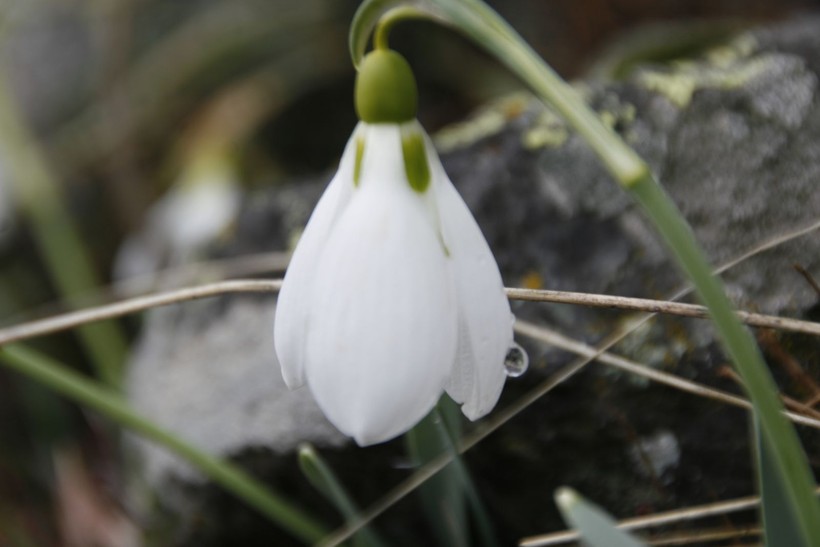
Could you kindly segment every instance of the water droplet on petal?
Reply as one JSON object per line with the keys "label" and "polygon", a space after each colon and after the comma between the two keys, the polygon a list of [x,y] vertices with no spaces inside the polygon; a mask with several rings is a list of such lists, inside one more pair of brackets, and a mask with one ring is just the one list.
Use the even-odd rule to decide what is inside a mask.
{"label": "water droplet on petal", "polygon": [[515,378],[524,374],[528,368],[529,364],[529,358],[525,350],[518,343],[514,343],[508,350],[504,360],[504,365],[507,376]]}

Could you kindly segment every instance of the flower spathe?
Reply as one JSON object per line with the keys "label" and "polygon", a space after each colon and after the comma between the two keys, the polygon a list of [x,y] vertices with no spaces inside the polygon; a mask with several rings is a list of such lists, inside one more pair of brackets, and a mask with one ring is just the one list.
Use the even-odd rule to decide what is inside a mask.
{"label": "flower spathe", "polygon": [[364,57],[356,83],[356,108],[361,120],[346,147],[339,168],[316,207],[293,254],[278,299],[274,329],[275,347],[285,382],[291,389],[308,384],[320,408],[335,426],[363,446],[385,441],[406,432],[430,411],[445,390],[472,421],[488,413],[497,402],[505,380],[504,357],[513,340],[513,319],[495,260],[472,215],[446,175],[431,142],[415,118],[416,90],[412,72],[403,57],[392,51],[379,48]]}

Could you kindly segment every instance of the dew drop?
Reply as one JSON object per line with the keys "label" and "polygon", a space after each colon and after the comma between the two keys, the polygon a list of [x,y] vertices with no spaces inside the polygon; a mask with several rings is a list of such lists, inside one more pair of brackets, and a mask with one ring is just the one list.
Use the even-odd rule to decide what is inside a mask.
{"label": "dew drop", "polygon": [[512,346],[508,350],[504,360],[504,365],[507,376],[515,378],[524,374],[528,368],[529,364],[529,358],[525,350],[518,344],[514,342]]}

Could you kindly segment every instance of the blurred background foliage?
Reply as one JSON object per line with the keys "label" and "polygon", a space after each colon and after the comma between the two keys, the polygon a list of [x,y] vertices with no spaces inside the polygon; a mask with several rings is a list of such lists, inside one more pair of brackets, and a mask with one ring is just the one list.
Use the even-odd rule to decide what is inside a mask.
{"label": "blurred background foliage", "polygon": [[[0,3],[0,68],[16,110],[30,132],[26,146],[39,151],[76,226],[99,283],[110,284],[118,250],[124,241],[147,223],[158,219],[147,212],[187,171],[197,169],[203,156],[230,167],[238,184],[246,190],[306,176],[321,176],[333,168],[356,120],[351,97],[354,74],[347,52],[347,28],[358,3],[355,0],[2,0]],[[132,525],[120,513],[117,494],[121,486],[121,461],[115,436],[103,421],[0,369],[0,545],[122,545],[123,538],[133,537]],[[614,38],[646,24],[664,25],[667,41],[633,45],[644,56],[674,55],[692,44],[692,35],[705,42],[736,27],[774,19],[820,6],[816,0],[498,0],[490,2],[566,78],[584,77]],[[401,25],[393,32],[392,43],[411,62],[420,84],[421,121],[431,132],[462,118],[479,104],[518,88],[518,83],[494,62],[455,34],[425,22]],[[64,309],[64,295],[37,248],[35,231],[18,204],[27,180],[14,180],[18,151],[0,147],[0,324],[7,325]],[[37,346],[84,371],[94,369],[85,349],[71,333],[37,340]],[[92,516],[82,522],[100,522],[100,530],[74,531],[69,523],[80,510]],[[118,326],[133,337],[137,327],[133,319]],[[674,28],[691,40],[672,41]],[[106,543],[107,533],[121,543]]]}

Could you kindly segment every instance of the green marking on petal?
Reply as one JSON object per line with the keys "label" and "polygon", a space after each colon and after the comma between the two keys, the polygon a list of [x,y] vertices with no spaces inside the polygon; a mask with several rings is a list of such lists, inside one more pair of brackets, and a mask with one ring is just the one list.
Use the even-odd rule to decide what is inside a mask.
{"label": "green marking on petal", "polygon": [[429,186],[431,176],[425,148],[425,144],[422,135],[416,132],[406,134],[402,134],[402,149],[405,171],[409,184],[413,190],[420,193],[424,193]]}
{"label": "green marking on petal", "polygon": [[356,150],[354,168],[353,176],[353,180],[354,186],[358,186],[361,174],[361,169],[363,158],[364,151],[365,147],[365,139],[359,135],[356,140]]}

